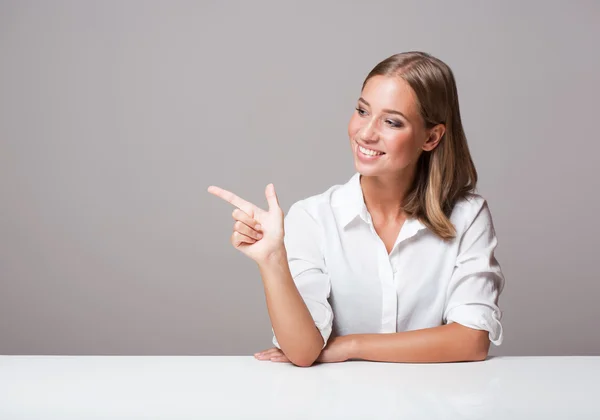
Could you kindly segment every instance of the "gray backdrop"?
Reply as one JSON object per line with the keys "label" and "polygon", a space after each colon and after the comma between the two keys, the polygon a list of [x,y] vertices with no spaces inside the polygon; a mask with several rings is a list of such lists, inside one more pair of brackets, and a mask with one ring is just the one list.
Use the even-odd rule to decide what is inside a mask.
{"label": "gray backdrop", "polygon": [[346,129],[365,75],[377,62],[396,52],[422,49],[446,61],[455,72],[466,133],[480,177],[479,191],[489,202],[499,240],[497,255],[506,276],[506,287],[499,303],[504,312],[505,344],[490,351],[498,355],[600,355],[600,285],[596,257],[599,246],[598,151],[598,98],[600,93],[599,2],[395,1],[359,2],[1,1],[0,11],[0,354],[160,354],[243,355],[271,347],[271,330],[257,265],[230,245],[233,206],[205,192],[208,185],[219,185],[265,208],[264,187],[273,181],[285,213],[293,202],[347,181],[354,171]]}

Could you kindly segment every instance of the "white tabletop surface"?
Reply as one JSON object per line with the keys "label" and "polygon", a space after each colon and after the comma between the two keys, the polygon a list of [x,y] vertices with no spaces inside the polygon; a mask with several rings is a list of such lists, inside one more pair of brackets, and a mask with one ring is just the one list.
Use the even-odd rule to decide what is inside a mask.
{"label": "white tabletop surface", "polygon": [[352,361],[301,368],[293,365],[257,360],[249,356],[0,356],[0,420],[40,419],[48,420],[137,419],[322,419],[600,419],[600,357],[492,357],[483,362],[440,364],[411,364]]}

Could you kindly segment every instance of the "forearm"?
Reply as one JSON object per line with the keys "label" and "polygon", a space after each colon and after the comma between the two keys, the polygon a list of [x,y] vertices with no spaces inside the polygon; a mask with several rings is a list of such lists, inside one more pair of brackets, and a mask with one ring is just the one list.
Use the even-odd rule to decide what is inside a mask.
{"label": "forearm", "polygon": [[259,270],[262,277],[265,293],[267,307],[272,326],[282,351],[291,362],[299,366],[309,366],[316,360],[320,353],[324,343],[322,336],[317,328],[311,315],[291,276],[286,253],[284,248],[267,261],[259,263]]}
{"label": "forearm", "polygon": [[359,334],[351,335],[353,342],[351,358],[375,361],[390,362],[425,363],[434,363],[483,360],[487,357],[489,346],[488,331],[476,330],[455,323],[442,326],[405,332],[376,334]]}

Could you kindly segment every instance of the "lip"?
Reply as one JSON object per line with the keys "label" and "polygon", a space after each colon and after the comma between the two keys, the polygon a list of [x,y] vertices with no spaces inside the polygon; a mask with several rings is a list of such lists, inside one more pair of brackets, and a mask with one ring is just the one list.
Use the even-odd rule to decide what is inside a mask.
{"label": "lip", "polygon": [[382,151],[381,150],[373,149],[372,149],[363,145],[359,143],[355,140],[355,143],[360,146],[366,149],[371,150],[378,152],[379,152],[386,153]]}
{"label": "lip", "polygon": [[356,142],[357,145],[356,150],[356,155],[357,157],[361,162],[368,163],[375,161],[385,155],[385,153],[382,155],[371,156],[367,155],[364,154],[360,151],[358,146],[360,146],[365,147]]}

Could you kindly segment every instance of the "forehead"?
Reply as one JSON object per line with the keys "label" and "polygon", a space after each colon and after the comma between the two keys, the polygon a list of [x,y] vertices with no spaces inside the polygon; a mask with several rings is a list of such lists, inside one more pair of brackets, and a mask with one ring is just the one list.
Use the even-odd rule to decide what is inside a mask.
{"label": "forehead", "polygon": [[397,76],[375,76],[368,80],[360,96],[365,99],[370,105],[373,111],[378,111],[384,109],[400,111],[410,119],[417,117],[417,106],[416,97],[411,87],[401,78]]}

